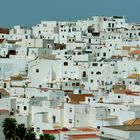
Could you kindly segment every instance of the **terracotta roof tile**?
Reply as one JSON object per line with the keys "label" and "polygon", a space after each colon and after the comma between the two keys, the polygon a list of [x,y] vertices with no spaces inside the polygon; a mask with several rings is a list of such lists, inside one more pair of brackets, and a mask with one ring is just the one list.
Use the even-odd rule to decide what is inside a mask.
{"label": "terracotta roof tile", "polygon": [[140,125],[140,118],[137,118],[129,120],[123,122],[124,125]]}
{"label": "terracotta roof tile", "polygon": [[93,97],[95,95],[91,94],[67,94],[70,99],[70,102],[73,103],[78,103],[84,101],[85,101],[85,97]]}
{"label": "terracotta roof tile", "polygon": [[0,43],[1,43],[6,39],[0,39]]}
{"label": "terracotta roof tile", "polygon": [[9,94],[5,89],[1,88],[0,91],[1,94],[4,95],[9,95]]}
{"label": "terracotta roof tile", "polygon": [[14,81],[22,81],[23,80],[22,76],[11,76],[11,80]]}
{"label": "terracotta roof tile", "polygon": [[132,92],[130,90],[126,89],[114,89],[113,91],[116,95],[117,93],[120,94],[126,94],[128,92]]}
{"label": "terracotta roof tile", "polygon": [[129,89],[115,89],[112,91],[116,94],[125,94],[129,95],[138,96],[140,95],[140,92],[128,90]]}
{"label": "terracotta roof tile", "polygon": [[136,55],[140,54],[140,50],[134,50],[130,52],[129,55]]}
{"label": "terracotta roof tile", "polygon": [[73,140],[76,139],[74,140],[81,139],[86,139],[93,138],[97,138],[99,137],[95,134],[76,134],[74,135],[69,135],[71,139],[72,138]]}
{"label": "terracotta roof tile", "polygon": [[0,34],[9,34],[9,29],[7,28],[0,28]]}
{"label": "terracotta roof tile", "polygon": [[127,77],[127,78],[131,79],[135,79],[140,78],[140,74],[132,74]]}

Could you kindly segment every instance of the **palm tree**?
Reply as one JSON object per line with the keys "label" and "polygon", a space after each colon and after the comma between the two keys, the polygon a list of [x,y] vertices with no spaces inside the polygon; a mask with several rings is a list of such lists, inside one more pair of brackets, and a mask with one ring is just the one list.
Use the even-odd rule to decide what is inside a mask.
{"label": "palm tree", "polygon": [[13,118],[5,118],[5,119],[2,124],[3,132],[5,136],[5,139],[7,140],[11,140],[11,139],[13,136],[15,132],[17,123],[15,119]]}

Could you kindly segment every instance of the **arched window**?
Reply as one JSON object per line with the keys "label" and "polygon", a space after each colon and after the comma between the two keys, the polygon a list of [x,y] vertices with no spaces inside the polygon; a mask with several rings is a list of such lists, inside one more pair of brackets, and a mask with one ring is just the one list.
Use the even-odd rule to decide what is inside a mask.
{"label": "arched window", "polygon": [[96,72],[96,75],[101,75],[101,72],[97,71],[99,72]]}

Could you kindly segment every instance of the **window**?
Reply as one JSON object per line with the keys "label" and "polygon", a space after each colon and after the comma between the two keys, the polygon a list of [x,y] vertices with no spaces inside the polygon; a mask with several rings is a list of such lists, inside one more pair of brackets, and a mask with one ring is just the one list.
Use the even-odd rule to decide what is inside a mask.
{"label": "window", "polygon": [[90,73],[93,74],[93,71]]}
{"label": "window", "polygon": [[106,56],[106,53],[103,53],[103,56]]}
{"label": "window", "polygon": [[71,32],[71,29],[69,29],[69,32]]}
{"label": "window", "polygon": [[115,112],[115,109],[113,109],[113,112]]}
{"label": "window", "polygon": [[114,28],[114,23],[112,23],[112,27]]}
{"label": "window", "polygon": [[66,84],[65,82],[65,86],[68,86],[67,82]]}
{"label": "window", "polygon": [[75,83],[72,83],[72,86],[75,86]]}
{"label": "window", "polygon": [[86,77],[86,71],[83,71],[82,77]]}
{"label": "window", "polygon": [[69,111],[72,112],[72,108],[70,108]]}
{"label": "window", "polygon": [[68,62],[64,62],[64,66],[68,66]]}
{"label": "window", "polygon": [[40,131],[40,128],[38,126],[36,129],[37,133],[41,132]]}
{"label": "window", "polygon": [[19,106],[17,106],[17,109],[19,109]]}
{"label": "window", "polygon": [[76,83],[76,86],[80,86],[80,83]]}
{"label": "window", "polygon": [[91,38],[89,38],[89,43],[91,43]]}
{"label": "window", "polygon": [[8,87],[7,86],[6,82],[5,84],[4,82],[4,88]]}
{"label": "window", "polygon": [[69,123],[72,123],[72,119],[69,119]]}
{"label": "window", "polygon": [[24,110],[27,110],[27,106],[24,106]]}
{"label": "window", "polygon": [[92,78],[90,82],[93,83],[93,79]]}
{"label": "window", "polygon": [[90,102],[90,98],[89,97],[88,102]]}
{"label": "window", "polygon": [[108,27],[111,27],[111,23],[108,23]]}
{"label": "window", "polygon": [[120,94],[118,97],[119,98],[121,98]]}
{"label": "window", "polygon": [[36,73],[40,72],[39,71],[39,69],[36,69]]}
{"label": "window", "polygon": [[97,71],[99,72],[96,72],[96,75],[101,75],[101,72]]}
{"label": "window", "polygon": [[92,66],[98,66],[98,63],[92,63]]}

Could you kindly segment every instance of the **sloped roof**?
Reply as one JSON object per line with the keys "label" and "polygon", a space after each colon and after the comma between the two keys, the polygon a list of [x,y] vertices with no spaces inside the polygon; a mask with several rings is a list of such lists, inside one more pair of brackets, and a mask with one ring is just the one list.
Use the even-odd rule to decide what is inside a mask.
{"label": "sloped roof", "polygon": [[4,88],[0,88],[0,93],[3,95],[9,95],[9,94]]}
{"label": "sloped roof", "polygon": [[14,81],[22,81],[23,80],[22,76],[11,76],[11,80]]}
{"label": "sloped roof", "polygon": [[15,44],[16,42],[16,40],[7,40],[7,43],[11,44]]}
{"label": "sloped roof", "polygon": [[130,51],[130,49],[135,48],[140,48],[136,46],[124,46],[123,45],[122,50],[125,50]]}
{"label": "sloped roof", "polygon": [[1,43],[6,39],[0,39],[0,43]]}
{"label": "sloped roof", "polygon": [[127,89],[114,89],[113,92],[116,93],[125,94],[132,91],[129,90]]}
{"label": "sloped roof", "polygon": [[9,34],[9,29],[7,28],[0,28],[0,34]]}
{"label": "sloped roof", "polygon": [[85,97],[93,97],[95,95],[91,94],[67,94],[70,99],[70,102],[73,103],[78,103],[84,101],[85,101]]}
{"label": "sloped roof", "polygon": [[123,122],[124,125],[140,125],[140,118],[137,118],[129,120]]}
{"label": "sloped roof", "polygon": [[73,140],[82,139],[90,139],[93,138],[91,139],[96,138],[100,137],[95,134],[71,134],[73,135],[69,135],[71,139],[72,137]]}
{"label": "sloped roof", "polygon": [[128,90],[129,89],[115,89],[113,90],[114,94],[125,94],[129,95],[138,96],[140,95],[140,92]]}
{"label": "sloped roof", "polygon": [[127,78],[131,79],[135,79],[140,78],[140,74],[132,74],[127,77]]}
{"label": "sloped roof", "polygon": [[136,55],[140,54],[140,50],[133,50],[128,54],[131,55]]}

